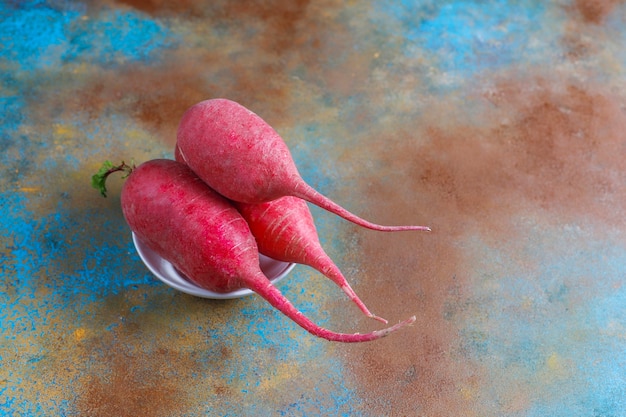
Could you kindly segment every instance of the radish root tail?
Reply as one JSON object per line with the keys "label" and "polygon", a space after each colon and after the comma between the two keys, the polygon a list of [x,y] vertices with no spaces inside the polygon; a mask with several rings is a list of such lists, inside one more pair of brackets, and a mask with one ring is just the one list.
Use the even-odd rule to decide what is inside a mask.
{"label": "radish root tail", "polygon": [[261,275],[249,280],[247,283],[248,287],[262,297],[274,307],[280,311],[304,329],[313,335],[327,340],[346,343],[352,343],[372,341],[385,337],[415,322],[416,317],[414,316],[387,328],[373,331],[368,333],[356,333],[352,334],[342,333],[338,333],[321,327],[313,322],[300,311],[261,273]]}
{"label": "radish root tail", "polygon": [[344,292],[350,299],[350,300],[354,302],[363,313],[368,317],[388,325],[388,320],[385,319],[370,312],[366,306],[360,299],[349,285],[345,285],[341,287]]}
{"label": "radish root tail", "polygon": [[293,187],[297,191],[292,194],[295,196],[301,198],[307,201],[341,217],[353,223],[365,228],[377,231],[386,232],[409,231],[431,231],[430,227],[424,226],[405,225],[395,226],[386,226],[373,223],[366,220],[352,213],[319,192],[307,184],[303,183],[298,187]]}

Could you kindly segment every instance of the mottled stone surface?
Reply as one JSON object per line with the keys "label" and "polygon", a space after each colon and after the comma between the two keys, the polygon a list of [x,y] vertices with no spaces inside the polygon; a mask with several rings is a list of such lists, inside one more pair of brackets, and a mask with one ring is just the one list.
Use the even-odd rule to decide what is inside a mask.
{"label": "mottled stone surface", "polygon": [[[620,416],[626,409],[626,226],[626,2],[617,0],[533,1],[213,1],[7,1],[0,1],[0,415],[5,416],[558,416]],[[172,158],[177,123],[186,107],[210,97],[229,97],[251,108],[276,128],[289,146],[304,179],[355,213],[382,224],[428,224],[432,233],[378,233],[359,228],[313,207],[321,242],[372,311],[394,322],[415,314],[418,321],[410,328],[379,341],[358,345],[333,344],[312,337],[255,296],[229,301],[202,300],[170,289],[151,275],[137,256],[119,206],[120,177],[111,179],[107,200],[90,187],[90,178],[104,160]],[[294,303],[317,322],[335,331],[364,332],[380,325],[364,317],[331,282],[309,268],[300,265],[279,286]]]}

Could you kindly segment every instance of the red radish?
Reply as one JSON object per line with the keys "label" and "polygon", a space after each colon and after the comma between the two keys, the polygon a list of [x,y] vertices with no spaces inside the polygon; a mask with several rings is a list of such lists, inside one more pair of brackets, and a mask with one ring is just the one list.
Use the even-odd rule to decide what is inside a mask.
{"label": "red radish", "polygon": [[[381,322],[388,323],[385,319],[372,314],[356,294],[347,281],[340,270],[325,252],[320,243],[313,217],[305,200],[291,196],[285,196],[269,202],[256,204],[234,203],[237,208],[247,222],[259,248],[259,252],[269,257],[280,261],[308,265],[318,270],[338,285],[359,308],[364,314]],[[176,160],[184,163],[177,146],[174,151]]]}
{"label": "red radish", "polygon": [[337,284],[360,309],[368,317],[387,323],[386,319],[373,315],[352,289],[342,273],[321,246],[312,215],[305,200],[291,196],[287,196],[265,203],[254,204],[234,203],[237,208],[247,222],[259,248],[259,252],[276,260],[308,265],[318,270]]}
{"label": "red radish", "polygon": [[363,227],[380,231],[431,230],[423,226],[381,226],[365,220],[351,213],[315,190],[301,178],[286,144],[276,131],[257,115],[238,103],[225,99],[212,99],[198,103],[187,110],[183,116],[177,132],[177,143],[181,157],[187,165],[211,187],[219,193],[234,201],[251,204],[267,202],[288,195],[302,198]]}
{"label": "red radish", "polygon": [[109,174],[116,171],[125,171],[128,178],[123,187],[121,195],[121,203],[124,216],[131,229],[142,242],[171,263],[197,285],[215,292],[228,292],[242,288],[250,288],[295,322],[313,335],[332,341],[349,342],[371,341],[385,336],[415,321],[414,316],[391,327],[364,334],[341,334],[319,327],[294,307],[263,273],[259,267],[258,248],[246,222],[230,202],[212,190],[186,166],[175,161],[161,159],[146,162],[136,168],[125,165],[115,167],[108,163],[93,178],[92,182],[105,195],[104,182]]}

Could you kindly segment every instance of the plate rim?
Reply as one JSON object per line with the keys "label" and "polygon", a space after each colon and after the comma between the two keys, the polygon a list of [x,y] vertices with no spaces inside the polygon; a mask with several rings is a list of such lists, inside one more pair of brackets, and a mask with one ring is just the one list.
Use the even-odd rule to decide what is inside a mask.
{"label": "plate rim", "polygon": [[[173,267],[171,263],[156,253],[151,249],[137,236],[135,232],[131,232],[133,242],[135,249],[143,263],[154,276],[167,285],[181,292],[198,297],[214,299],[230,299],[241,298],[255,293],[252,290],[245,288],[226,293],[219,293],[201,288],[192,282],[181,273]],[[175,281],[166,276],[157,268],[153,264],[148,258],[148,255],[159,258],[161,262],[171,267],[172,271],[177,275]],[[281,273],[277,277],[270,280],[274,285],[286,277],[292,270],[296,264],[275,260],[266,256],[264,257],[268,259],[285,264],[285,266]],[[182,281],[186,284],[181,284]]]}

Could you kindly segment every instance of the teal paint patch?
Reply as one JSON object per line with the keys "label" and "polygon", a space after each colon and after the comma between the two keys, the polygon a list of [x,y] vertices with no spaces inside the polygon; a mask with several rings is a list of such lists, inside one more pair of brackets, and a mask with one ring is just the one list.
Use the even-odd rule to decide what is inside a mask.
{"label": "teal paint patch", "polygon": [[626,33],[622,30],[626,25],[626,3],[622,2],[615,2],[618,3],[614,5],[615,9],[607,18],[605,25],[607,29],[607,39],[605,39],[604,47],[606,48],[606,52],[610,60],[619,62],[620,67],[622,68],[626,67],[626,51],[623,45],[626,44]]}
{"label": "teal paint patch", "polygon": [[[551,38],[537,40],[537,34],[544,33],[547,25],[545,18],[546,9],[544,3],[534,1],[521,3],[502,0],[470,1],[423,2],[407,1],[376,4],[371,17],[373,23],[395,25],[385,29],[402,41],[402,51],[407,59],[418,59],[422,61],[423,76],[437,85],[446,84],[456,85],[458,80],[484,70],[492,70],[544,58],[540,54],[553,45]],[[445,73],[453,78],[446,81]]]}
{"label": "teal paint patch", "polygon": [[[527,241],[520,246],[513,242],[497,248],[487,246],[481,254],[474,252],[476,259],[482,259],[484,275],[475,278],[471,286],[473,293],[463,308],[469,318],[464,321],[460,349],[462,354],[485,370],[487,379],[501,381],[501,387],[485,385],[486,392],[480,395],[490,399],[501,408],[506,408],[509,401],[524,404],[525,415],[532,416],[610,415],[624,409],[626,382],[626,348],[623,337],[626,326],[626,295],[623,278],[626,274],[626,249],[620,243],[619,236],[604,240],[596,240],[585,231],[572,227],[551,228],[535,226]],[[505,263],[525,259],[516,272],[503,275],[499,267]],[[475,248],[482,246],[477,240],[470,245]],[[520,390],[514,394],[510,389]]]}
{"label": "teal paint patch", "polygon": [[117,10],[106,10],[93,17],[87,16],[84,11],[70,3],[63,4],[64,8],[45,7],[38,2],[24,2],[15,7],[6,3],[0,4],[0,41],[4,47],[0,49],[0,60],[16,65],[23,71],[34,71],[61,67],[68,63],[89,63],[99,65],[114,65],[135,61],[145,61],[158,57],[158,52],[175,45],[177,41],[173,33],[160,23],[146,18],[134,12],[124,12]]}
{"label": "teal paint patch", "polygon": [[16,7],[9,6],[6,2],[0,5],[0,40],[3,46],[0,50],[0,59],[15,63],[19,63],[22,69],[29,70],[44,67],[48,67],[58,62],[48,53],[54,48],[62,48],[66,41],[65,26],[78,17],[78,12],[70,12],[66,14],[60,11],[44,7],[36,7],[36,3],[26,3]]}
{"label": "teal paint patch", "polygon": [[147,19],[135,13],[114,10],[105,12],[98,16],[95,22],[76,21],[72,22],[72,29],[68,37],[69,47],[63,57],[64,61],[78,62],[85,61],[105,64],[110,63],[122,63],[128,61],[146,61],[158,56],[161,50],[175,46],[178,41],[172,32],[165,26],[156,21]]}
{"label": "teal paint patch", "polygon": [[2,96],[0,96],[0,106],[3,110],[0,113],[0,157],[4,167],[7,167],[11,161],[7,154],[7,150],[17,142],[21,138],[15,136],[16,131],[24,118],[25,108],[25,104],[24,100],[19,94],[19,85],[14,79],[10,73],[4,72],[0,72],[0,91],[2,91]]}
{"label": "teal paint patch", "polygon": [[[76,217],[69,208],[60,203],[57,211],[41,218],[26,208],[26,198],[16,194],[2,194],[4,201],[10,202],[11,211],[2,220],[1,225],[3,229],[2,239],[7,244],[7,262],[3,263],[3,269],[15,278],[6,284],[14,287],[11,292],[33,298],[37,289],[43,285],[52,289],[59,295],[67,296],[81,294],[90,296],[84,300],[91,303],[98,297],[115,294],[126,287],[154,282],[147,273],[135,266],[138,259],[134,252],[128,229],[122,218],[106,219],[111,215],[101,210],[94,210],[83,213],[83,217]],[[78,245],[78,241],[85,241],[80,233],[88,230],[103,235],[99,237],[92,236],[87,239],[88,245]],[[70,264],[63,262],[70,257],[75,261]],[[109,235],[112,239],[104,239]],[[102,276],[109,277],[105,281]]]}
{"label": "teal paint patch", "polygon": [[[336,155],[321,159],[312,159],[310,155],[326,155],[330,153],[334,146],[331,140],[327,137],[323,137],[324,131],[318,123],[312,123],[295,130],[292,135],[303,139],[290,146],[290,151],[294,161],[300,174],[305,181],[314,188],[323,193],[332,192],[335,180],[332,176],[334,162]],[[288,138],[287,143],[292,139]]]}

